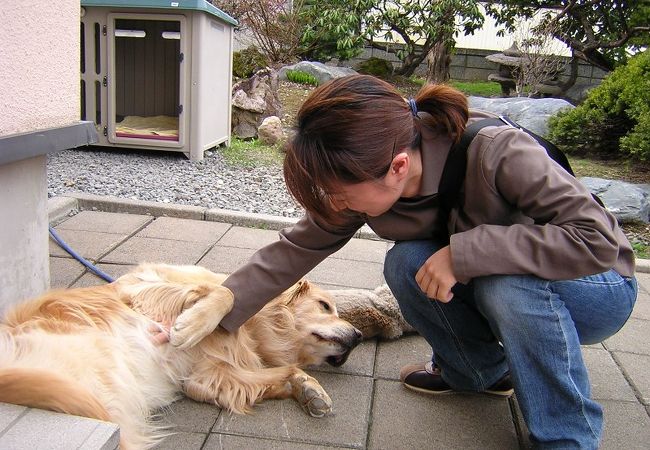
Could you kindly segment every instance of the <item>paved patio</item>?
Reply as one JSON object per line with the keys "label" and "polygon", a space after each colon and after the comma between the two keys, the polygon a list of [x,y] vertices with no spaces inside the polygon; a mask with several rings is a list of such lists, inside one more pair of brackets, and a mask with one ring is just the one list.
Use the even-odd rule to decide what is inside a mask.
{"label": "paved patio", "polygon": [[[416,335],[392,341],[366,341],[353,351],[347,363],[339,369],[324,368],[310,371],[328,391],[334,403],[334,414],[322,419],[310,418],[293,400],[270,401],[260,404],[250,416],[231,415],[213,406],[183,399],[162,412],[162,420],[172,426],[174,433],[157,448],[164,449],[321,449],[344,448],[367,449],[515,449],[528,447],[526,433],[515,398],[508,400],[472,395],[457,395],[434,398],[414,393],[402,387],[398,379],[401,365],[428,358],[430,350],[424,340]],[[51,220],[60,236],[75,250],[115,278],[141,262],[150,261],[184,264],[198,264],[214,271],[228,273],[240,266],[257,249],[277,238],[277,229],[288,224],[284,219],[188,207],[106,199],[102,197],[80,196],[50,199]],[[583,352],[589,368],[595,397],[604,406],[606,422],[602,449],[650,449],[650,273],[639,273],[640,293],[633,315],[622,331],[601,345],[585,346]],[[113,449],[117,447],[118,431],[114,425],[11,405],[0,405],[0,448],[25,449],[48,448]],[[355,287],[372,289],[382,283],[383,257],[389,246],[386,242],[366,238],[372,234],[365,230],[341,251],[329,258],[306,277],[330,289]],[[87,286],[103,282],[51,241],[51,287]],[[69,210],[83,208],[77,215],[68,216]],[[645,260],[639,270],[648,270]]]}

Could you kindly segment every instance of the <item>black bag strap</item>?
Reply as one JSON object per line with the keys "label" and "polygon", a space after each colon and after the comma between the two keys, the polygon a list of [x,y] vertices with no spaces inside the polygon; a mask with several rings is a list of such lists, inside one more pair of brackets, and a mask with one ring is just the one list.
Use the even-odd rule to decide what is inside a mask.
{"label": "black bag strap", "polygon": [[[467,159],[467,149],[480,130],[489,126],[498,126],[509,125],[525,132],[535,139],[546,151],[549,156],[573,176],[575,175],[565,154],[556,146],[544,138],[518,124],[504,115],[497,118],[490,118],[479,120],[467,126],[459,142],[451,148],[444,166],[438,190],[440,213],[439,230],[446,230],[449,214],[452,208],[457,204],[466,173]],[[603,202],[596,195],[592,194],[597,203],[604,207]]]}

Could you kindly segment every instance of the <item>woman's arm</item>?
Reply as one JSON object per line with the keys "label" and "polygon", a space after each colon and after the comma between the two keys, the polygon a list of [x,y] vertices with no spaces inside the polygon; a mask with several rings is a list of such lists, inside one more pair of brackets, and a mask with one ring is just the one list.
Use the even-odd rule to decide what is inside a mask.
{"label": "woman's arm", "polygon": [[306,215],[295,226],[281,231],[279,240],[257,251],[246,264],[230,275],[223,284],[233,292],[235,298],[233,309],[219,324],[230,332],[235,330],[264,306],[269,301],[287,289],[328,256],[342,248],[353,236],[356,231],[363,225],[363,221],[357,217],[351,218],[346,225],[335,230],[328,229],[315,222],[311,216]]}

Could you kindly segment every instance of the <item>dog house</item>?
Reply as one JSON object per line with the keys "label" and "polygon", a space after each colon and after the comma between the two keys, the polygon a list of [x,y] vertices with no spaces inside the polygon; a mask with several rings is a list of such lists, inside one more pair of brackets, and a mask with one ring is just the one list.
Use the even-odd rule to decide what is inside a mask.
{"label": "dog house", "polygon": [[204,151],[230,140],[233,29],[238,22],[205,0],[81,0],[81,119],[95,122],[99,137],[98,146],[183,152],[192,160],[202,160]]}

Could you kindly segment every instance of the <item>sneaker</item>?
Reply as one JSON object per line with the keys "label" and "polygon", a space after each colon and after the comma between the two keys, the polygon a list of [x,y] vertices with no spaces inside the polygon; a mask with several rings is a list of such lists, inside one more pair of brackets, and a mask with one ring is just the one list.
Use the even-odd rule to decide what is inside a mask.
{"label": "sneaker", "polygon": [[[431,361],[424,363],[408,365],[402,368],[400,372],[400,379],[404,386],[412,390],[428,394],[438,395],[455,393],[460,392],[451,388],[442,378],[440,369]],[[510,397],[514,392],[509,375],[507,374],[489,388],[480,393],[502,397]]]}

